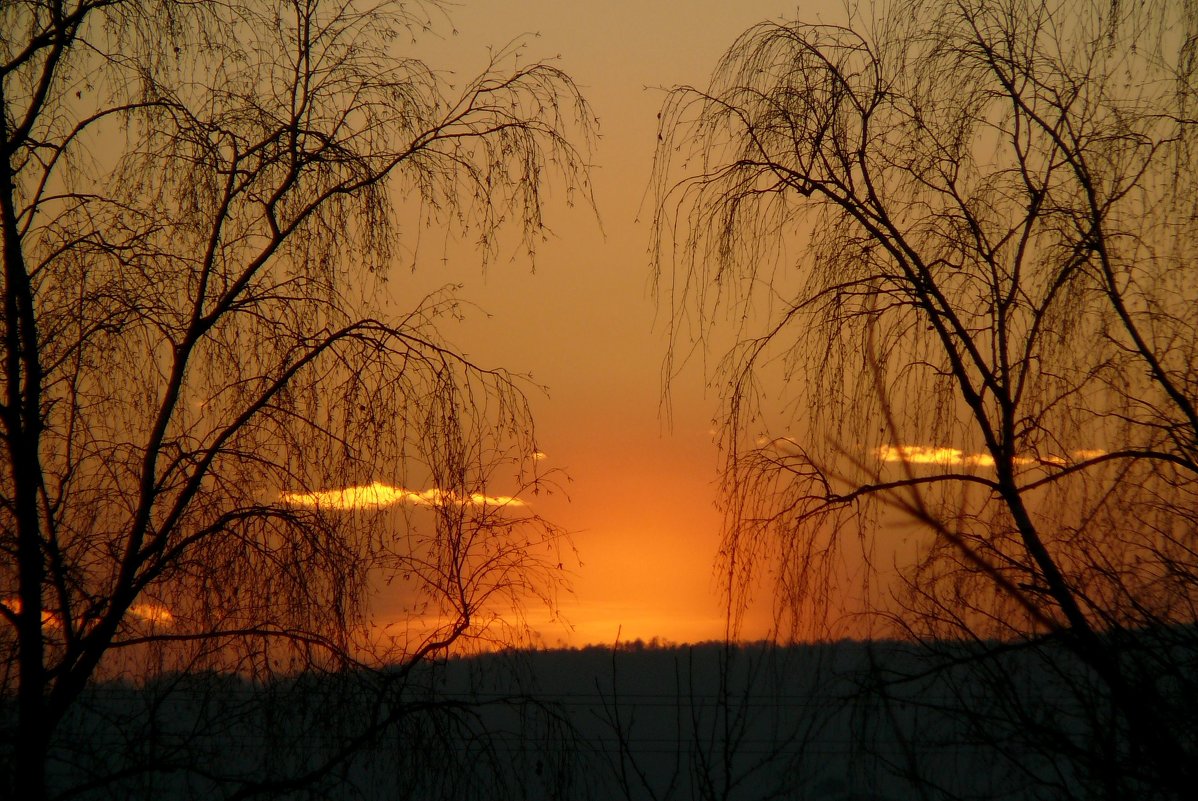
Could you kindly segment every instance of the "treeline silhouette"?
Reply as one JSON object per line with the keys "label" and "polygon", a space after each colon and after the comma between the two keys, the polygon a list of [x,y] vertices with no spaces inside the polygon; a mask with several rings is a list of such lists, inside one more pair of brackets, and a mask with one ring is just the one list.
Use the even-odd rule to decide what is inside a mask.
{"label": "treeline silhouette", "polygon": [[1133,745],[1112,729],[1100,682],[1050,640],[1029,648],[993,643],[950,643],[932,655],[924,644],[846,641],[819,645],[722,644],[678,645],[636,641],[611,647],[503,652],[441,660],[408,670],[313,672],[262,682],[220,672],[164,675],[144,684],[110,680],[92,688],[56,738],[49,780],[54,792],[85,799],[146,798],[545,799],[857,799],[1093,797],[1101,763]]}

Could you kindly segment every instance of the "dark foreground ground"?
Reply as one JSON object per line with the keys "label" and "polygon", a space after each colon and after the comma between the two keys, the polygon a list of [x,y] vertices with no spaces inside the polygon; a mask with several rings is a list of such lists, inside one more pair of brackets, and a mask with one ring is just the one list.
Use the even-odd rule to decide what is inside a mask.
{"label": "dark foreground ground", "polygon": [[145,687],[114,682],[96,687],[58,739],[50,775],[61,797],[88,799],[163,798],[478,799],[812,799],[1003,799],[1152,797],[1151,787],[1135,776],[1135,744],[1126,741],[1093,677],[1051,643],[1016,648],[992,644],[927,648],[891,643],[843,643],[786,647],[710,645],[502,653],[380,674],[311,674],[261,685],[221,674],[165,676]]}

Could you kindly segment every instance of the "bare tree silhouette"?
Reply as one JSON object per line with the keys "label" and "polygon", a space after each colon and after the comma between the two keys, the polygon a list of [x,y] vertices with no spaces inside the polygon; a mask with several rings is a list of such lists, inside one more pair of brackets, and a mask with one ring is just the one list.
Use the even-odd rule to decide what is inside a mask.
{"label": "bare tree silhouette", "polygon": [[[0,228],[3,238],[3,466],[0,493],[0,661],[5,699],[5,795],[29,800],[47,797],[45,763],[57,726],[97,675],[222,668],[253,675],[390,660],[413,664],[465,637],[503,636],[496,611],[535,599],[551,602],[559,579],[561,534],[510,498],[539,484],[532,423],[519,376],[471,363],[437,334],[438,323],[461,312],[451,291],[433,294],[398,315],[385,312],[377,293],[399,242],[399,204],[418,204],[422,221],[477,240],[484,261],[505,225],[521,231],[530,252],[543,234],[541,184],[552,177],[586,197],[585,153],[595,121],[570,78],[551,64],[521,60],[519,43],[496,52],[487,71],[456,86],[426,63],[401,55],[403,42],[427,32],[444,12],[439,4],[305,0],[228,4],[141,0],[5,3],[0,10]],[[403,584],[414,628],[383,654],[363,612],[368,579]],[[408,516],[380,510],[382,500],[408,503]]]}
{"label": "bare tree silhouette", "polygon": [[[761,23],[737,38],[706,88],[679,87],[663,107],[656,174],[656,270],[675,325],[675,354],[719,341],[721,319],[733,318],[735,343],[722,361],[726,528],[723,552],[734,614],[763,570],[771,571],[794,633],[825,634],[846,604],[862,614],[852,625],[924,641],[943,659],[964,659],[938,648],[945,641],[1042,647],[1050,669],[1073,675],[1078,704],[1103,711],[1085,762],[1095,795],[1186,794],[1193,788],[1195,687],[1192,669],[1198,566],[1194,500],[1198,484],[1198,306],[1195,295],[1194,58],[1198,11],[1191,3],[1059,3],[1048,0],[937,1],[887,6],[852,18],[849,26]],[[1008,714],[1027,713],[1031,699],[1011,696]],[[899,526],[923,531],[903,546]]]}

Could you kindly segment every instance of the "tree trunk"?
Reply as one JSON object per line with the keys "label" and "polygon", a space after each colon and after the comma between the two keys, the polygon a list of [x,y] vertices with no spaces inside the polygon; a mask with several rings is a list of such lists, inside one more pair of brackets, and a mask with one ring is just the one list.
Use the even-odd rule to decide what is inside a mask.
{"label": "tree trunk", "polygon": [[[16,213],[16,192],[9,152],[0,161],[0,235],[3,245],[3,368],[4,382],[2,420],[7,449],[11,512],[16,524],[19,609],[16,616],[18,664],[17,717],[14,750],[14,787],[16,799],[39,801],[46,798],[45,763],[50,726],[45,713],[46,672],[42,590],[45,576],[38,498],[41,480],[40,450],[42,376],[33,292],[21,245]],[[7,147],[10,134],[5,116],[0,113],[0,139]],[[0,107],[7,108],[2,86],[0,86]]]}

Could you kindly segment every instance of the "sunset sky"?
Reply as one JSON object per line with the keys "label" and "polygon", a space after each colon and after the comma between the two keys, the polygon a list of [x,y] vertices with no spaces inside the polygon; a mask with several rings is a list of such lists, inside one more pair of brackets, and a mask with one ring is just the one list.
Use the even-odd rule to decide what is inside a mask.
{"label": "sunset sky", "polygon": [[287,0],[216,3],[163,0],[0,1],[0,287],[0,554],[1,731],[0,798],[301,793],[556,798],[569,794],[675,797],[717,786],[749,796],[947,793],[975,761],[989,769],[960,792],[1191,795],[1198,753],[1188,728],[1198,713],[1198,339],[1197,4],[1010,0]]}
{"label": "sunset sky", "polygon": [[[711,431],[718,397],[704,388],[703,367],[698,360],[673,384],[670,425],[662,412],[661,368],[666,349],[664,314],[652,300],[648,250],[652,208],[646,192],[664,88],[683,83],[702,84],[732,39],[755,22],[795,15],[795,4],[781,1],[727,2],[553,2],[478,0],[451,9],[457,32],[419,42],[416,52],[435,66],[467,78],[486,65],[488,44],[497,47],[527,33],[527,59],[553,58],[581,87],[599,119],[601,135],[592,159],[598,221],[584,208],[553,201],[548,222],[556,236],[539,251],[534,275],[522,255],[510,247],[483,273],[469,248],[450,248],[443,263],[440,244],[421,244],[414,274],[400,268],[389,283],[397,305],[450,281],[463,283],[462,296],[485,310],[444,333],[475,360],[530,374],[550,392],[534,399],[539,444],[547,453],[546,465],[566,471],[569,503],[560,498],[536,499],[537,511],[571,530],[582,561],[572,578],[575,595],[562,608],[574,631],[549,623],[540,630],[546,643],[581,644],[658,636],[679,642],[722,637],[724,617],[712,571],[720,531],[715,488],[717,457]],[[805,20],[837,18],[833,11],[802,7]],[[764,632],[764,622],[754,620],[744,633],[751,636]]]}

